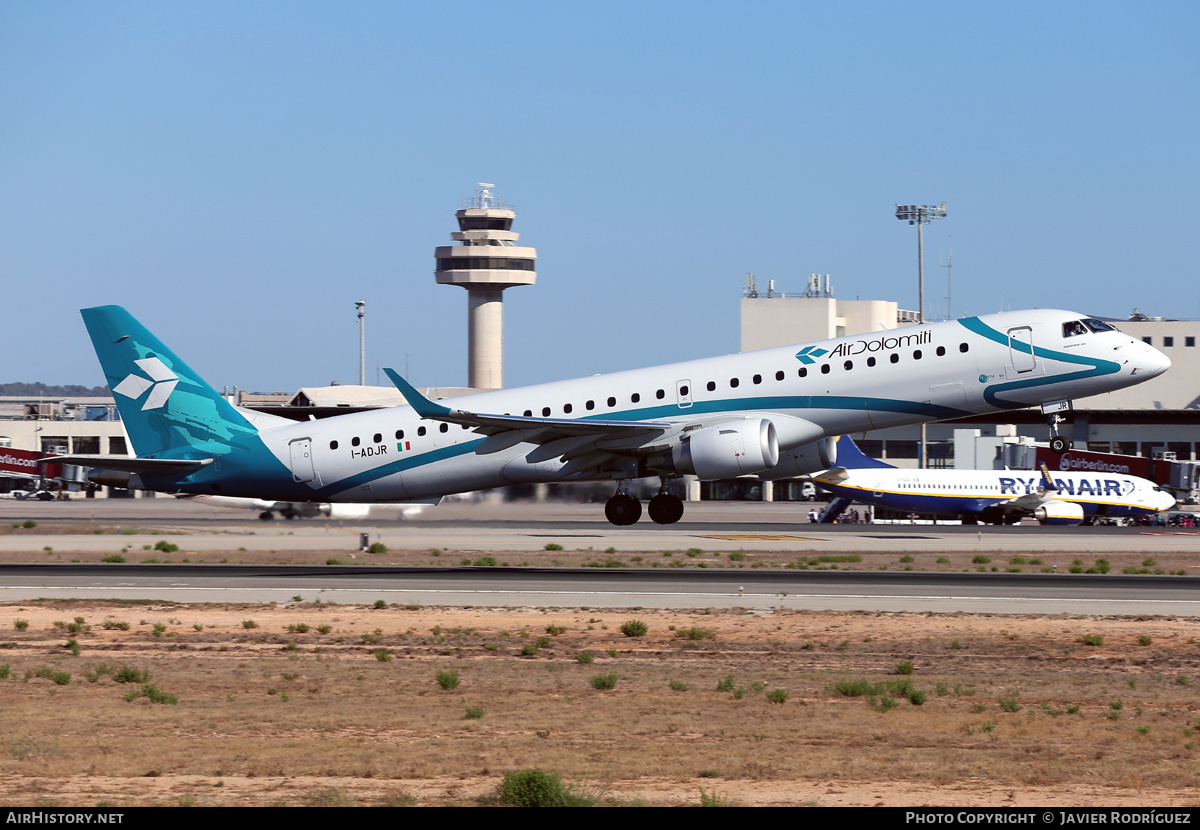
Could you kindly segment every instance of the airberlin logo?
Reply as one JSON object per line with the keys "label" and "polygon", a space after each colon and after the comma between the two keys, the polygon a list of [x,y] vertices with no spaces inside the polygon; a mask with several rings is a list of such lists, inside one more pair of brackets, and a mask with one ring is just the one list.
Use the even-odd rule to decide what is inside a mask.
{"label": "airberlin logo", "polygon": [[135,374],[130,374],[115,387],[113,391],[126,397],[136,400],[149,390],[141,410],[159,409],[163,406],[179,381],[178,377],[157,356],[134,361],[137,366],[146,374],[148,378]]}
{"label": "airberlin logo", "polygon": [[815,363],[815,359],[827,354],[827,350],[812,346],[807,346],[796,353],[795,357],[803,364],[808,365]]}
{"label": "airberlin logo", "polygon": [[858,355],[867,352],[875,352],[883,350],[891,351],[901,348],[917,346],[930,343],[932,338],[932,330],[926,329],[918,333],[888,337],[883,337],[871,340],[860,340],[838,344],[831,353],[831,357],[845,357]]}

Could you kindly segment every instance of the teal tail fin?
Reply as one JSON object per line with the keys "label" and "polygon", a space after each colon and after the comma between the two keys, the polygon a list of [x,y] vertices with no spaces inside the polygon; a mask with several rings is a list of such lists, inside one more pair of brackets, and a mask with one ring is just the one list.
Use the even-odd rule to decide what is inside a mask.
{"label": "teal tail fin", "polygon": [[80,310],[135,452],[140,456],[194,457],[228,454],[240,437],[257,434],[257,430],[228,402],[124,309],[118,306],[104,306]]}

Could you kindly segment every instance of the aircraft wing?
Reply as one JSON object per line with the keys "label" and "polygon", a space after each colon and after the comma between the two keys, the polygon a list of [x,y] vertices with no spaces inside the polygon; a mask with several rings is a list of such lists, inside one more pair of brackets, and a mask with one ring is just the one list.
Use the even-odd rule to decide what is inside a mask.
{"label": "aircraft wing", "polygon": [[480,434],[489,436],[476,450],[477,454],[488,454],[501,451],[521,443],[532,443],[540,446],[526,457],[532,463],[559,457],[575,465],[570,469],[564,468],[563,474],[579,473],[599,467],[614,456],[631,454],[635,450],[645,450],[666,433],[679,430],[681,425],[664,422],[546,418],[469,412],[444,406],[425,397],[393,370],[384,368],[385,373],[417,413],[424,418],[467,426]]}
{"label": "aircraft wing", "polygon": [[141,474],[185,474],[212,463],[213,458],[195,459],[162,459],[121,456],[86,455],[63,455],[43,458],[38,460],[38,464],[55,463]]}

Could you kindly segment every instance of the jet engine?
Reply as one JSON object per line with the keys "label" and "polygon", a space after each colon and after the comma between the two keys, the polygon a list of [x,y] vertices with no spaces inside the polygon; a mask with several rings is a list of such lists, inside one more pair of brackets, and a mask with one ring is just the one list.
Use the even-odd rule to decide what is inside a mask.
{"label": "jet engine", "polygon": [[1035,509],[1033,514],[1039,523],[1045,525],[1077,525],[1082,523],[1084,519],[1084,513],[1082,507],[1076,503],[1057,501],[1049,501]]}
{"label": "jet engine", "polygon": [[828,437],[780,454],[779,463],[757,474],[760,479],[770,481],[804,475],[828,469],[835,466],[837,457],[837,437]]}
{"label": "jet engine", "polygon": [[672,461],[675,471],[684,474],[693,474],[704,480],[714,480],[756,473],[775,466],[779,460],[779,442],[773,422],[764,418],[752,418],[737,422],[725,423],[691,432],[683,442],[672,450]]}

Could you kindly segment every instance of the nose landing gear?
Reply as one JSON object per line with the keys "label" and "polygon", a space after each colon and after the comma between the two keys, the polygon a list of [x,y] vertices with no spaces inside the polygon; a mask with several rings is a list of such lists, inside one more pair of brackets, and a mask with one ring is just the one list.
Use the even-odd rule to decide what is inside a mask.
{"label": "nose landing gear", "polygon": [[1066,452],[1070,447],[1070,443],[1059,434],[1059,425],[1066,421],[1062,413],[1072,410],[1072,405],[1070,401],[1063,400],[1041,404],[1042,413],[1046,416],[1051,435],[1050,446],[1051,451],[1060,455]]}

